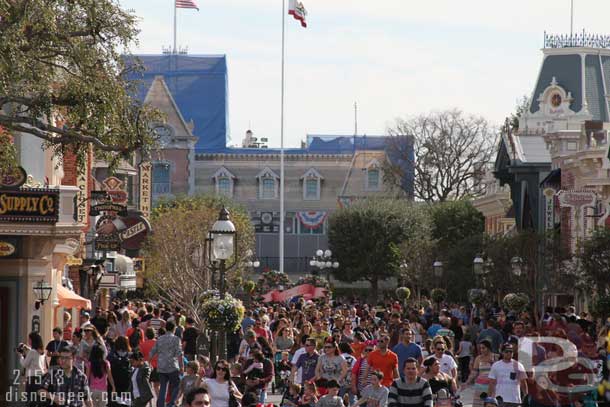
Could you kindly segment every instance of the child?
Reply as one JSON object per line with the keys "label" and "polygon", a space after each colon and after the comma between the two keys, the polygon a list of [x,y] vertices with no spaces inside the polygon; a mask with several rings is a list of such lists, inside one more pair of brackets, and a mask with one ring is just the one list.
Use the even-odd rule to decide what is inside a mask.
{"label": "child", "polygon": [[332,379],[327,382],[327,386],[326,386],[328,393],[320,398],[314,407],[344,407],[343,399],[337,395],[339,394],[340,386],[337,380]]}
{"label": "child", "polygon": [[317,388],[313,382],[306,382],[304,385],[304,392],[298,401],[298,405],[302,407],[311,407],[315,405],[318,401],[317,394]]}
{"label": "child", "polygon": [[260,379],[264,378],[264,355],[260,352],[254,352],[254,358],[253,363],[251,363],[249,367],[244,370],[244,374],[247,380]]}
{"label": "child", "polygon": [[[192,389],[200,385],[201,378],[198,373],[200,369],[199,363],[196,361],[190,361],[186,366],[186,374],[180,381],[178,398],[187,393]],[[186,406],[186,400],[183,400],[183,406]]]}
{"label": "child", "polygon": [[237,363],[234,363],[231,367],[230,369],[231,379],[241,394],[244,394],[245,390],[245,379],[242,375],[242,368],[241,364]]}
{"label": "child", "polygon": [[207,356],[198,356],[198,360],[200,367],[199,372],[199,376],[202,378],[211,378],[213,371],[210,360]]}
{"label": "child", "polygon": [[281,354],[281,360],[277,362],[276,373],[277,374],[276,379],[276,388],[280,389],[283,391],[285,390],[288,384],[288,380],[290,376],[292,367],[291,363],[289,359],[289,352],[283,351]]}
{"label": "child", "polygon": [[297,384],[291,384],[289,388],[289,391],[287,395],[283,398],[282,403],[281,402],[282,407],[297,407],[298,405],[300,395],[301,391],[301,386]]}

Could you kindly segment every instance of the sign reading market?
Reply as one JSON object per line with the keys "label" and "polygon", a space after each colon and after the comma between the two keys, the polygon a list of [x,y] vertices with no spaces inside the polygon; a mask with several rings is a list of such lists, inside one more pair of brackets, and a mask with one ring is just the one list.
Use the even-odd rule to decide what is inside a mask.
{"label": "sign reading market", "polygon": [[18,222],[41,223],[54,223],[58,221],[59,207],[59,191],[51,189],[30,189],[28,190],[16,190],[0,191],[0,222]]}

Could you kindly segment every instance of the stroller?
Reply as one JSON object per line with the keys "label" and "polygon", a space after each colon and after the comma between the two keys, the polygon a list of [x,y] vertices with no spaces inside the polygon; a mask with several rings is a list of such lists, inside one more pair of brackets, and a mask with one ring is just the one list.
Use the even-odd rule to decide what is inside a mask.
{"label": "stroller", "polygon": [[288,391],[289,387],[289,380],[291,373],[290,354],[287,360],[282,359],[282,352],[276,352],[274,359],[274,369],[275,375],[274,380],[272,384],[272,393],[276,393],[276,389],[278,394],[284,394]]}

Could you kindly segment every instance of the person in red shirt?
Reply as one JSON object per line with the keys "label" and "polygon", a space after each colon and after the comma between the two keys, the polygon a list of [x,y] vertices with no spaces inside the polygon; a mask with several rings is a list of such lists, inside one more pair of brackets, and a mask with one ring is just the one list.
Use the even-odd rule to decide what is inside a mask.
{"label": "person in red shirt", "polygon": [[368,366],[366,371],[364,377],[368,377],[368,375],[374,371],[378,371],[383,372],[384,376],[382,383],[384,386],[389,387],[395,379],[399,377],[398,362],[398,357],[395,353],[388,349],[390,338],[388,335],[383,335],[379,341],[376,350],[372,352],[368,355]]}
{"label": "person in red shirt", "polygon": [[[155,336],[155,332],[153,328],[150,327],[145,330],[145,340],[141,343],[139,348],[144,357],[144,360],[148,360],[149,355],[151,350],[156,342]],[[154,387],[155,392],[157,395],[159,394],[160,382],[159,374],[157,370],[158,362],[158,357],[156,354],[150,361],[151,366],[153,370],[152,371],[150,376],[150,380]]]}

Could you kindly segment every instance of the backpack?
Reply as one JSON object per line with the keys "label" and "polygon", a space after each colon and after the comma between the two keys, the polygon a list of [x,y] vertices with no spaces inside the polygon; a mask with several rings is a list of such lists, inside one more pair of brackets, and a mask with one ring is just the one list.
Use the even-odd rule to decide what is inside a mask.
{"label": "backpack", "polygon": [[129,382],[131,374],[131,366],[127,355],[121,356],[116,353],[115,352],[110,360],[112,373],[117,389],[129,388]]}
{"label": "backpack", "polygon": [[141,331],[138,327],[138,329],[135,329],[128,339],[130,347],[133,349],[139,348],[140,341],[141,337]]}

